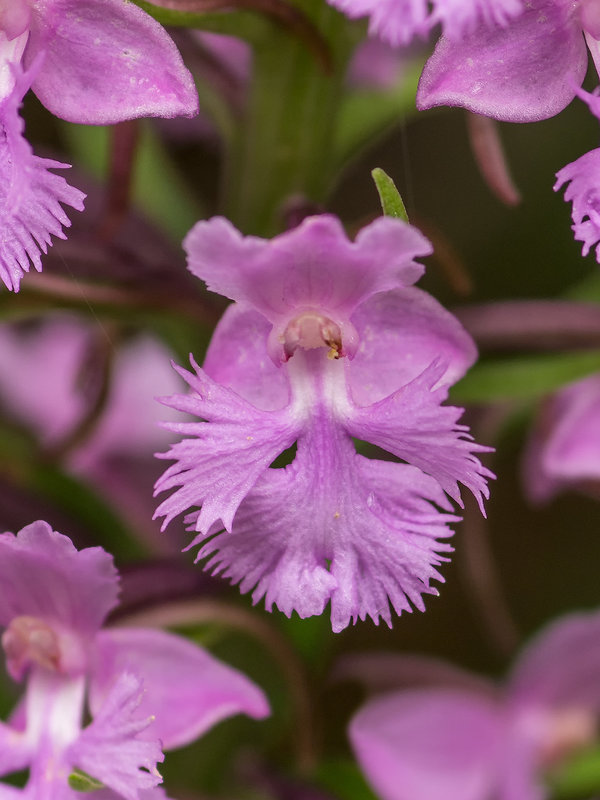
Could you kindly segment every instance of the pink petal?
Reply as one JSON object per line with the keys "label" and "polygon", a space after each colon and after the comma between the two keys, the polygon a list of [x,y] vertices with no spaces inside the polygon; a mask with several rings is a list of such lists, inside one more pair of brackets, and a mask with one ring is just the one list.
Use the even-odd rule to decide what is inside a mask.
{"label": "pink petal", "polygon": [[514,702],[519,704],[538,705],[548,708],[579,708],[597,713],[600,709],[600,682],[598,678],[600,671],[600,614],[596,612],[569,615],[547,626],[532,640],[522,653],[513,670],[509,686],[509,692]]}
{"label": "pink petal", "polygon": [[10,290],[18,291],[21,278],[24,272],[29,272],[31,263],[37,271],[41,271],[41,254],[46,253],[52,237],[66,238],[62,228],[70,227],[70,221],[60,204],[68,205],[78,210],[82,210],[85,195],[68,184],[62,176],[56,175],[49,170],[68,168],[65,164],[35,156],[23,135],[23,124],[18,111],[23,96],[29,86],[29,77],[15,72],[17,81],[13,90],[0,104],[0,222],[3,232],[0,242],[0,278]]}
{"label": "pink petal", "polygon": [[600,192],[598,188],[600,180],[600,147],[588,152],[579,158],[563,167],[556,175],[557,180],[554,186],[555,191],[561,189],[564,184],[568,184],[565,193],[565,200],[572,203],[572,216],[573,222],[572,229],[575,235],[575,239],[583,243],[582,253],[585,258],[595,244],[596,260],[600,263],[600,196]]}
{"label": "pink petal", "polygon": [[269,712],[269,707],[263,692],[242,674],[216,659],[204,650],[182,637],[159,630],[123,628],[103,631],[97,638],[96,663],[90,689],[90,705],[93,714],[101,706],[107,691],[117,675],[125,671],[142,676],[145,694],[135,714],[141,718],[151,716],[156,719],[146,733],[161,740],[163,748],[172,749],[192,742],[221,720],[238,713],[244,713],[256,719],[264,718]]}
{"label": "pink petal", "polygon": [[106,695],[92,722],[69,748],[66,755],[69,762],[95,778],[127,800],[140,800],[139,790],[150,789],[163,781],[155,765],[165,759],[156,738],[150,742],[139,735],[153,722],[152,718],[140,718],[139,709],[143,699],[142,683],[133,675],[124,673],[120,676]]}
{"label": "pink petal", "polygon": [[506,27],[490,28],[482,23],[459,43],[443,36],[439,41],[422,74],[417,95],[417,107],[421,110],[441,105],[460,106],[477,113],[507,121],[522,122],[536,121],[556,115],[571,102],[586,73],[588,58],[580,23],[567,5],[553,0],[532,0],[526,4],[525,11]]}
{"label": "pink petal", "polygon": [[117,605],[118,577],[111,557],[100,546],[77,551],[70,539],[52,530],[46,522],[38,521],[23,528],[17,535],[6,533],[0,535],[0,584],[3,588],[0,594],[0,625],[6,626],[16,617],[25,615],[56,623],[79,634],[92,635],[99,629],[108,612]]}
{"label": "pink petal", "polygon": [[216,382],[234,391],[257,408],[270,411],[282,408],[289,403],[290,389],[286,371],[275,366],[267,354],[267,341],[271,326],[264,316],[257,312],[234,303],[230,305],[217,325],[211,339],[203,366],[205,373]]}
{"label": "pink petal", "polygon": [[356,714],[351,723],[349,734],[355,753],[366,776],[381,800],[482,800],[491,796],[499,781],[498,761],[503,725],[499,707],[484,694],[448,689],[427,689],[385,694],[369,702]]}
{"label": "pink petal", "polygon": [[299,311],[316,310],[330,316],[342,329],[357,306],[376,292],[412,284],[422,275],[423,267],[415,262],[414,257],[431,253],[430,245],[418,231],[400,220],[380,218],[362,230],[353,242],[349,241],[339,221],[333,216],[324,215],[308,218],[298,227],[269,241],[253,237],[243,237],[227,220],[220,218],[198,223],[187,236],[184,242],[190,270],[207,283],[208,288],[255,309],[275,326],[276,342],[291,318]]}
{"label": "pink petal", "polygon": [[162,26],[133,3],[120,0],[47,0],[34,6],[29,43],[25,52],[25,63],[29,65],[39,52],[44,52],[44,66],[34,80],[33,89],[43,104],[55,115],[72,122],[87,124],[106,124],[143,116],[194,116],[198,111],[197,96],[193,80],[173,42]]}
{"label": "pink petal", "polygon": [[193,414],[205,421],[188,423],[166,423],[168,429],[189,436],[159,457],[176,460],[156,483],[156,493],[180,487],[158,507],[154,517],[165,516],[163,528],[176,516],[192,506],[202,506],[196,529],[205,533],[219,519],[229,531],[238,506],[260,476],[277,456],[294,443],[298,429],[298,422],[286,408],[280,412],[266,412],[252,406],[233,392],[212,381],[193,361],[196,375],[177,369],[193,391],[187,395],[176,395],[163,401],[177,410]]}
{"label": "pink petal", "polygon": [[477,358],[474,342],[456,318],[427,293],[414,287],[374,295],[358,308],[351,319],[360,337],[359,348],[347,371],[348,382],[353,400],[360,405],[368,405],[384,398],[410,382],[435,360],[440,359],[446,368],[439,383],[449,386],[461,378]]}
{"label": "pink petal", "polygon": [[472,442],[464,426],[457,424],[457,420],[464,413],[462,409],[441,405],[447,394],[445,388],[437,388],[445,370],[445,365],[435,362],[419,376],[393,394],[370,406],[349,409],[344,424],[351,435],[380,447],[431,475],[456,502],[461,504],[458,480],[468,487],[482,506],[482,499],[490,496],[485,479],[492,477],[492,473],[482,466],[475,454],[490,450]]}
{"label": "pink petal", "polygon": [[[442,578],[435,568],[451,548],[435,540],[452,535],[446,524],[456,518],[440,513],[431,503],[448,508],[447,502],[437,483],[410,466],[370,460],[357,455],[352,442],[345,433],[325,419],[316,419],[299,438],[296,459],[286,468],[268,470],[238,509],[231,532],[217,535],[201,547],[197,558],[210,557],[205,567],[230,578],[244,592],[252,591],[254,603],[264,597],[268,609],[275,605],[288,616],[295,610],[301,618],[321,613],[331,599],[332,626],[337,632],[358,618],[369,616],[377,623],[380,618],[391,626],[390,604],[398,614],[414,605],[423,610],[422,594],[437,594],[429,581]],[[197,537],[193,544],[201,543],[203,537]]]}
{"label": "pink petal", "polygon": [[593,375],[568,387],[549,399],[540,412],[542,416],[537,429],[532,433],[526,454],[525,478],[533,499],[546,500],[560,489],[586,480],[596,480],[600,478],[600,376]]}

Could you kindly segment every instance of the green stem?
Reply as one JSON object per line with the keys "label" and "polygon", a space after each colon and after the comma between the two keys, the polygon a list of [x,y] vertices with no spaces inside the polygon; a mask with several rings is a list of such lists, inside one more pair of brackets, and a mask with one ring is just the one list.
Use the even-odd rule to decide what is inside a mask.
{"label": "green stem", "polygon": [[352,28],[339,13],[320,0],[306,0],[302,7],[329,45],[332,70],[326,71],[304,44],[273,25],[266,29],[264,39],[255,47],[253,77],[244,122],[231,144],[226,179],[225,211],[228,217],[245,232],[269,236],[278,231],[282,206],[289,197],[300,196],[313,203],[322,203],[332,182],[334,136],[346,65],[352,44]]}

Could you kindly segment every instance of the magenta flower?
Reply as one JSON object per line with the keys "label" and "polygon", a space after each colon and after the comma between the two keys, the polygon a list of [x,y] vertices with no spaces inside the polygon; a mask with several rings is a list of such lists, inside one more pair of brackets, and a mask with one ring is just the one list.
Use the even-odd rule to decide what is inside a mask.
{"label": "magenta flower", "polygon": [[[65,164],[35,156],[23,135],[23,123],[18,112],[23,97],[29,87],[30,76],[23,75],[18,67],[3,73],[0,66],[0,91],[9,79],[11,87],[8,94],[0,98],[0,235],[0,278],[9,289],[18,291],[22,275],[33,265],[37,272],[41,270],[41,254],[46,252],[53,236],[65,239],[63,228],[71,225],[61,203],[82,211],[84,194],[69,185],[63,177],[55,174],[49,170],[68,168]],[[0,60],[2,56],[2,45],[0,41]]]}
{"label": "magenta flower", "polygon": [[[163,759],[161,750],[190,743],[221,719],[241,711],[259,719],[269,712],[263,693],[243,676],[185,639],[166,632],[147,629],[125,628],[99,630],[108,614],[117,605],[118,577],[110,556],[99,547],[77,551],[67,537],[53,531],[47,523],[38,520],[15,534],[0,534],[0,623],[5,629],[2,639],[8,673],[17,680],[27,679],[26,694],[11,723],[0,725],[0,774],[4,775],[29,767],[30,777],[23,792],[1,786],[0,796],[56,800],[75,800],[80,795],[68,787],[67,778],[76,767],[108,787],[97,795],[104,800],[157,800],[165,795],[155,788],[161,780],[155,764]],[[87,704],[93,722],[82,729],[82,717]]]}
{"label": "magenta flower", "polygon": [[423,71],[417,95],[417,108],[424,109],[442,105],[462,106],[474,112],[502,120],[517,122],[537,121],[557,114],[571,102],[586,73],[588,60],[586,41],[596,62],[600,65],[600,22],[596,0],[569,2],[562,0],[529,0],[524,6],[523,12],[506,25],[489,26],[481,22],[459,41],[447,35],[441,37]]}
{"label": "magenta flower", "polygon": [[[204,421],[166,425],[186,437],[161,456],[176,461],[157,482],[156,491],[176,489],[155,512],[167,522],[190,508],[202,506],[185,519],[199,534],[190,545],[201,544],[197,558],[210,557],[206,566],[240,584],[240,589],[290,615],[295,609],[302,618],[321,613],[330,600],[333,629],[339,631],[358,618],[391,623],[390,604],[397,613],[423,607],[422,594],[437,594],[430,581],[441,578],[436,568],[452,548],[436,539],[450,537],[451,507],[443,492],[460,504],[459,480],[480,499],[487,495],[486,470],[475,455],[486,449],[472,443],[458,420],[462,410],[441,405],[449,389],[475,359],[475,347],[456,319],[427,294],[411,286],[424,272],[414,257],[430,253],[430,245],[417,229],[397,220],[382,217],[361,231],[351,243],[336,218],[321,215],[270,241],[242,236],[222,217],[196,224],[185,240],[191,272],[206,281],[208,288],[235,300],[217,327],[202,370],[193,363],[195,374],[178,369],[192,391],[163,401]],[[352,437],[376,445],[406,463],[371,459],[358,454]],[[298,451],[286,468],[272,468],[276,458],[295,445]]]}
{"label": "magenta flower", "polygon": [[600,375],[592,375],[565,388],[550,398],[543,407],[525,454],[523,471],[526,489],[531,499],[538,502],[547,501],[562,489],[575,486],[583,486],[587,481],[600,481]]}
{"label": "magenta flower", "polygon": [[65,238],[63,229],[71,224],[60,204],[82,210],[84,195],[49,170],[68,166],[36,157],[23,136],[23,124],[18,113],[20,103],[30,86],[44,105],[54,114],[69,121],[87,124],[106,124],[141,116],[193,116],[197,111],[197,98],[193,81],[171,39],[161,26],[132,3],[125,0],[49,0],[34,3],[29,0],[11,0],[0,9],[0,216],[0,278],[8,288],[18,292],[21,276],[32,266],[41,271],[41,254],[46,252],[53,236]]}
{"label": "magenta flower", "polygon": [[369,17],[369,35],[377,36],[395,47],[408,44],[415,37],[426,37],[434,27],[441,23],[445,35],[454,40],[470,33],[480,25],[486,28],[494,26],[506,26],[509,21],[521,13],[523,6],[522,0],[327,0],[351,18]]}
{"label": "magenta flower", "polygon": [[[573,230],[575,235],[575,239],[583,242],[582,253],[584,257],[588,255],[590,249],[600,241],[600,148],[589,152],[561,169],[556,175],[557,179],[554,189],[559,190],[565,183],[569,183],[565,193],[565,199],[572,203]],[[588,105],[596,117],[600,119],[600,98],[597,90],[593,95],[579,88],[577,93]],[[600,264],[600,245],[596,250],[596,259]]]}
{"label": "magenta flower", "polygon": [[[600,710],[600,615],[596,612],[565,617],[547,628],[525,649],[502,688],[466,672],[457,680],[457,670],[453,670],[448,684],[386,693],[368,701],[352,720],[349,735],[360,766],[381,800],[433,800],[442,796],[447,800],[543,800],[548,794],[542,781],[544,771],[560,762],[565,756],[595,739],[597,717]],[[441,665],[428,659],[422,659],[422,672],[439,670]]]}

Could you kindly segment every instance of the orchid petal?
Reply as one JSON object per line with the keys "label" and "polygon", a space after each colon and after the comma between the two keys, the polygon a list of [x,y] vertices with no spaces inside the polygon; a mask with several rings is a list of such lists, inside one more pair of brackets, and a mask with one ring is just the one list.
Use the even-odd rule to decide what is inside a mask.
{"label": "orchid petal", "polygon": [[85,124],[107,124],[144,116],[194,116],[198,111],[197,96],[193,80],[172,40],[160,24],[133,3],[120,0],[42,0],[33,6],[30,39],[25,55],[27,65],[40,53],[44,53],[44,67],[35,77],[33,89],[40,100],[53,114],[69,121]]}
{"label": "orchid petal", "polygon": [[428,689],[385,694],[367,703],[351,721],[350,738],[362,769],[381,800],[438,800],[442,796],[447,800],[481,800],[490,796],[498,777],[498,759],[502,733],[502,719],[498,705],[484,694],[448,689]]}
{"label": "orchid petal", "polygon": [[143,718],[152,716],[155,722],[145,733],[161,740],[163,748],[172,749],[192,742],[221,720],[238,713],[244,713],[259,720],[269,714],[268,704],[261,690],[242,674],[218,660],[201,648],[181,637],[162,631],[146,629],[123,628],[101,632],[96,639],[96,664],[90,690],[90,706],[93,714],[101,706],[108,689],[118,673],[127,672],[143,675],[145,693],[135,714]]}
{"label": "orchid petal", "polygon": [[586,73],[588,56],[577,15],[571,15],[568,5],[551,0],[530,0],[523,12],[506,27],[490,28],[482,23],[460,42],[442,36],[422,73],[417,96],[417,107],[422,110],[442,105],[461,106],[471,111],[505,121],[527,122],[545,119],[558,113],[571,102]]}

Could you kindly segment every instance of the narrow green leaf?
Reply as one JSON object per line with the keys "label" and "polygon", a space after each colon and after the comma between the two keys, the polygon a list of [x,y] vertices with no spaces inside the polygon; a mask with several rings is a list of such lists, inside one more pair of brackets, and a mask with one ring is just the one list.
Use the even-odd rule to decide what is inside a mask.
{"label": "narrow green leaf", "polygon": [[74,769],[72,773],[69,776],[68,781],[69,787],[75,791],[86,793],[105,788],[103,784],[91,776],[79,769]]}
{"label": "narrow green leaf", "polygon": [[408,217],[405,206],[392,178],[380,168],[374,168],[371,173],[379,195],[382,208],[384,215],[401,219],[408,222]]}
{"label": "narrow green leaf", "polygon": [[587,350],[568,353],[547,354],[495,361],[479,362],[469,372],[450,392],[451,402],[462,403],[473,403],[515,399],[533,399],[555,391],[564,385],[594,372],[600,371],[600,350]]}

